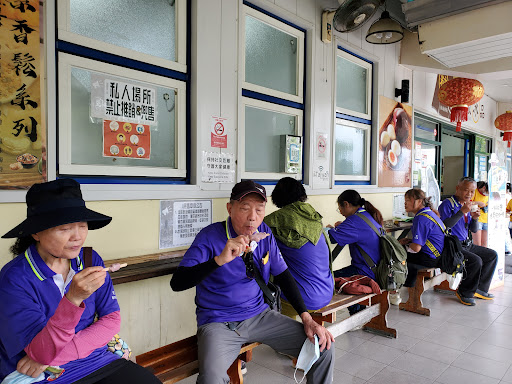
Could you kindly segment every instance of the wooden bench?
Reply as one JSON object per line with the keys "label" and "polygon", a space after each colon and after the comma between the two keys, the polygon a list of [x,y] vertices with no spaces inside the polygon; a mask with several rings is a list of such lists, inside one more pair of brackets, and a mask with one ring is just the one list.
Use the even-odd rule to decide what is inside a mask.
{"label": "wooden bench", "polygon": [[442,272],[436,275],[436,268],[429,268],[427,269],[422,269],[418,270],[416,282],[414,287],[409,287],[409,297],[406,303],[399,303],[399,309],[420,314],[427,316],[430,316],[430,309],[424,307],[421,298],[423,292],[431,288],[444,291],[454,291],[449,288],[446,273]]}
{"label": "wooden bench", "polygon": [[[145,353],[136,357],[136,362],[149,370],[163,383],[168,384],[175,383],[199,372],[198,355],[197,338],[195,335],[190,337]],[[252,360],[252,349],[259,345],[260,343],[255,342],[242,346],[238,357],[229,368],[227,372],[230,378],[230,383],[235,384],[243,383],[243,376],[241,372],[241,360],[248,362]]]}
{"label": "wooden bench", "polygon": [[[396,329],[387,327],[387,312],[389,308],[388,291],[384,291],[380,294],[353,295],[341,294],[335,294],[328,305],[316,311],[311,314],[314,320],[323,326],[325,322],[334,323],[326,328],[336,337],[358,326],[363,325],[364,330],[391,338],[397,338]],[[336,312],[344,308],[358,303],[367,306],[364,310],[360,311],[346,319],[336,324]]]}

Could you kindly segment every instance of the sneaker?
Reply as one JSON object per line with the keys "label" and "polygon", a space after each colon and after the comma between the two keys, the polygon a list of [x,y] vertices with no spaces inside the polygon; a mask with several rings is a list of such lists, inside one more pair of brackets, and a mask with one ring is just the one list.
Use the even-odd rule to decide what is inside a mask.
{"label": "sneaker", "polygon": [[390,304],[398,306],[396,305],[399,305],[402,301],[402,300],[399,292],[394,292],[396,293],[391,293],[389,294],[389,298]]}
{"label": "sneaker", "polygon": [[477,289],[474,295],[475,298],[477,298],[485,300],[492,300],[494,297],[494,295],[490,293]]}
{"label": "sneaker", "polygon": [[241,363],[241,371],[242,375],[248,374],[247,373],[247,369],[246,362],[242,360]]}
{"label": "sneaker", "polygon": [[476,304],[474,298],[470,298],[466,297],[460,295],[459,291],[457,289],[456,294],[456,295],[460,302],[465,305],[470,306],[475,306]]}

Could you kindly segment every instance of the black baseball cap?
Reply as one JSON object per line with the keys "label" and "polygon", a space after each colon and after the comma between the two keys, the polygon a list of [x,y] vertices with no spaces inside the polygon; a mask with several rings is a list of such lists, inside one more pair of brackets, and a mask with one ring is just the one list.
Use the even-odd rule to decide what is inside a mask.
{"label": "black baseball cap", "polygon": [[245,180],[238,183],[233,187],[230,199],[239,201],[240,200],[247,195],[251,193],[255,193],[262,197],[267,202],[266,192],[265,188],[261,185],[251,180]]}

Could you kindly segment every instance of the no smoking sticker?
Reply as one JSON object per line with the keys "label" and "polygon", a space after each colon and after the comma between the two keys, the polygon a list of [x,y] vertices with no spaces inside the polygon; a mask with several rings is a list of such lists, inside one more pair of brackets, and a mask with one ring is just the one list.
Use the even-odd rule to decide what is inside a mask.
{"label": "no smoking sticker", "polygon": [[211,131],[211,147],[222,148],[227,148],[227,137],[226,126],[227,118],[212,116]]}

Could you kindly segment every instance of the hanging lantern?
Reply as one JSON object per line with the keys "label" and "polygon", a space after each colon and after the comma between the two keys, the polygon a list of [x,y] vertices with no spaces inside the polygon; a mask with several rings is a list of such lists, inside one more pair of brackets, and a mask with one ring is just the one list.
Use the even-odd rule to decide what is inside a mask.
{"label": "hanging lantern", "polygon": [[465,78],[455,78],[443,84],[438,93],[438,98],[441,103],[451,108],[450,122],[457,122],[457,131],[461,131],[461,121],[467,121],[467,117],[469,106],[478,102],[484,96],[484,87],[478,80]]}
{"label": "hanging lantern", "polygon": [[504,133],[503,141],[507,141],[508,143],[507,147],[511,148],[512,134],[512,111],[505,111],[507,112],[501,115],[500,115],[496,118],[494,123],[496,128],[505,132]]}

